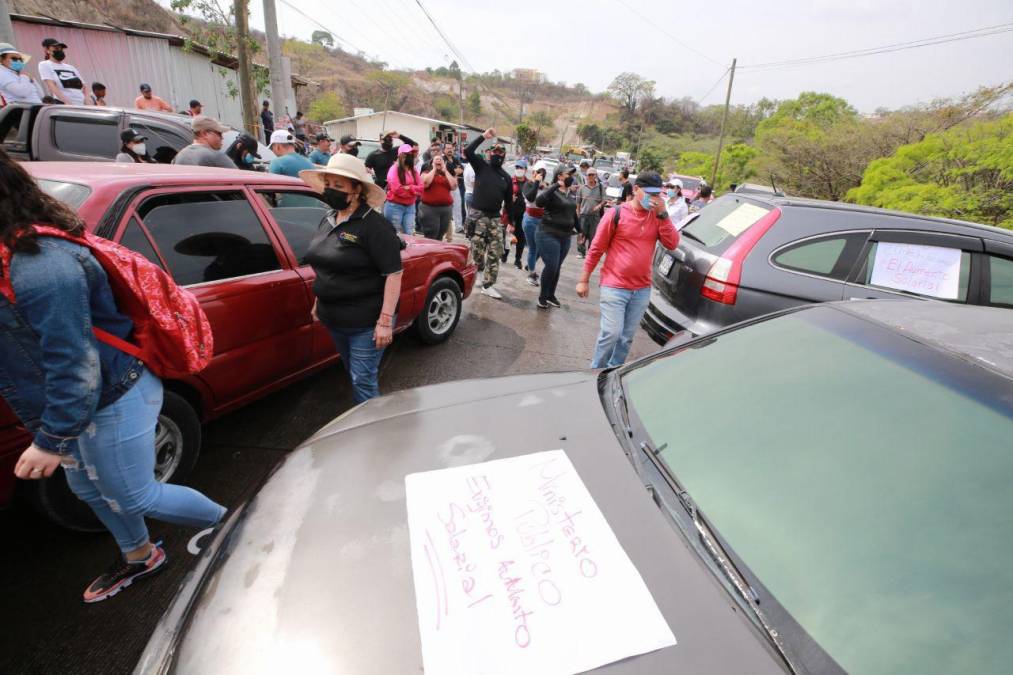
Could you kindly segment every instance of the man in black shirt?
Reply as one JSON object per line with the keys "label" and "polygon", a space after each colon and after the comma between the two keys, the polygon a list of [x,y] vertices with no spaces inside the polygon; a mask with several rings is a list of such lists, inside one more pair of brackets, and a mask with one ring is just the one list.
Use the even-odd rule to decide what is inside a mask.
{"label": "man in black shirt", "polygon": [[403,142],[413,146],[417,145],[413,140],[394,131],[388,131],[381,134],[380,139],[381,147],[368,155],[365,160],[365,166],[373,175],[374,183],[382,188],[386,189],[388,170],[396,162],[397,150],[393,144],[393,139],[398,138]]}
{"label": "man in black shirt", "polygon": [[463,152],[475,172],[475,184],[468,216],[468,232],[472,242],[473,253],[479,273],[484,273],[482,294],[499,300],[503,297],[495,288],[501,257],[504,251],[503,230],[501,224],[508,222],[505,208],[509,208],[513,194],[512,179],[502,167],[505,157],[505,147],[497,143],[491,147],[488,161],[476,152],[483,140],[495,138],[495,130],[490,128],[470,143]]}
{"label": "man in black shirt", "polygon": [[269,101],[265,100],[262,103],[262,110],[260,114],[263,128],[265,135],[265,143],[270,141],[270,137],[274,130],[274,116],[271,110]]}

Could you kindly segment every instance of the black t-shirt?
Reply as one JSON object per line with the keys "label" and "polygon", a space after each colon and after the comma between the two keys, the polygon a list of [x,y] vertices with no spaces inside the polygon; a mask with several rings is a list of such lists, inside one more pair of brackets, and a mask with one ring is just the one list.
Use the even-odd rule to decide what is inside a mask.
{"label": "black t-shirt", "polygon": [[633,185],[629,182],[625,182],[622,187],[621,201],[627,201],[633,194]]}
{"label": "black t-shirt", "polygon": [[354,213],[350,219],[332,228],[331,216],[324,219],[317,234],[312,241],[305,259],[316,273],[313,290],[318,300],[318,316],[323,323],[340,328],[369,328],[375,325],[381,313],[386,276],[401,271],[401,242],[393,226],[379,213],[365,206]]}

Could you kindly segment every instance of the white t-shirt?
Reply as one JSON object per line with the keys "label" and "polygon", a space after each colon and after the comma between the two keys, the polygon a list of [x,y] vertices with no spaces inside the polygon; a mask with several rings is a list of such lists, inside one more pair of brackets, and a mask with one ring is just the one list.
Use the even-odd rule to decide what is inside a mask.
{"label": "white t-shirt", "polygon": [[679,222],[688,215],[689,208],[684,198],[680,195],[675,201],[674,203],[667,203],[667,210],[671,221],[674,225]]}
{"label": "white t-shirt", "polygon": [[472,165],[468,162],[463,174],[465,190],[465,194],[474,192],[474,184],[476,179],[476,175]]}
{"label": "white t-shirt", "polygon": [[49,80],[55,82],[66,102],[75,105],[84,105],[84,82],[80,73],[74,66],[66,63],[58,63],[48,60],[39,62],[39,76],[44,81]]}
{"label": "white t-shirt", "polygon": [[9,103],[19,102],[34,103],[41,103],[41,99],[35,84],[28,75],[18,73],[4,66],[0,66],[0,95]]}

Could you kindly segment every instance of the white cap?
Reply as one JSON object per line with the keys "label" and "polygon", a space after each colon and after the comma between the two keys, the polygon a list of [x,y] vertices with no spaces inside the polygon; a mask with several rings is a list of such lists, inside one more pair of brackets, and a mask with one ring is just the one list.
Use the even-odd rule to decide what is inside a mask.
{"label": "white cap", "polygon": [[292,133],[287,130],[282,129],[273,131],[270,138],[269,145],[278,144],[295,144],[296,140]]}
{"label": "white cap", "polygon": [[672,181],[671,182],[672,185],[681,189],[683,188],[683,184],[681,180],[677,178]]}

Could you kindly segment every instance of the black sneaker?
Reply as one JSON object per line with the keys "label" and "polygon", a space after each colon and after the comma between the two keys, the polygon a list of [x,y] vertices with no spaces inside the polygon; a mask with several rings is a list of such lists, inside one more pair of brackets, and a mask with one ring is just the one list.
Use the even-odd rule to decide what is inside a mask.
{"label": "black sneaker", "polygon": [[519,270],[523,269],[522,268],[522,265],[520,261],[519,260],[515,260],[514,265],[515,268]]}
{"label": "black sneaker", "polygon": [[539,279],[537,273],[531,273],[526,280],[528,284],[535,287],[539,286]]}
{"label": "black sneaker", "polygon": [[541,299],[540,298],[537,302],[537,307],[540,309],[549,309],[549,304],[545,301]]}
{"label": "black sneaker", "polygon": [[558,308],[561,308],[561,304],[555,297],[551,297],[546,300],[546,301],[550,306]]}
{"label": "black sneaker", "polygon": [[121,557],[108,568],[106,572],[93,581],[84,592],[83,599],[85,603],[92,603],[102,601],[115,595],[123,589],[131,585],[133,581],[152,574],[161,569],[167,559],[163,548],[156,543],[146,559],[135,562],[128,562]]}

